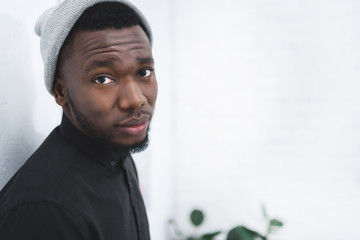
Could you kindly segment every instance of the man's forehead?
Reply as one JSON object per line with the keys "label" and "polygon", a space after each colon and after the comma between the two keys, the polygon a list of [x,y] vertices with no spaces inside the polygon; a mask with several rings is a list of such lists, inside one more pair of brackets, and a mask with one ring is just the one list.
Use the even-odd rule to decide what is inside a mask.
{"label": "man's forehead", "polygon": [[147,48],[151,49],[150,41],[145,33],[140,26],[134,26],[120,29],[114,29],[94,30],[90,31],[82,30],[77,31],[74,35],[73,42],[74,46],[77,50],[82,52],[97,51],[101,51],[102,48],[124,48],[135,47]]}
{"label": "man's forehead", "polygon": [[[114,66],[120,63],[123,64],[141,65],[154,64],[150,42],[143,30],[137,26],[121,29],[111,29],[96,31],[81,31],[76,34],[76,40],[75,38],[71,48],[73,60],[77,62],[76,64],[81,63],[82,68],[84,68],[86,72],[99,67],[107,67]],[[75,64],[71,61],[66,64]]]}

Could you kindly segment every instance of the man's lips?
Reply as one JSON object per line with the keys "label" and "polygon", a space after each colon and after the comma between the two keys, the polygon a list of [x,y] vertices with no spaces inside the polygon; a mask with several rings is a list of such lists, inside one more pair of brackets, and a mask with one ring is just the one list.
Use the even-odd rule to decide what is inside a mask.
{"label": "man's lips", "polygon": [[145,130],[146,132],[146,130],[148,126],[148,122],[144,122],[144,123],[140,125],[128,126],[120,126],[118,127],[124,130],[122,131],[124,131],[131,135],[137,135],[142,134]]}
{"label": "man's lips", "polygon": [[130,135],[139,135],[146,131],[148,127],[150,117],[143,117],[139,119],[132,119],[120,124],[117,124],[116,127],[117,128],[125,132]]}

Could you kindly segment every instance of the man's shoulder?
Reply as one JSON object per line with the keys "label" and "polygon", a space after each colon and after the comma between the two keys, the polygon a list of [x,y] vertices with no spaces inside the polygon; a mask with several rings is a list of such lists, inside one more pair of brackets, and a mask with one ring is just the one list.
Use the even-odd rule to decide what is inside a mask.
{"label": "man's shoulder", "polygon": [[10,180],[0,192],[0,214],[9,209],[31,202],[37,202],[42,201],[47,202],[61,203],[64,199],[63,194],[70,190],[67,188],[72,185],[69,182],[73,181],[71,172],[71,168],[75,168],[76,161],[71,161],[71,159],[78,158],[79,151],[63,137],[59,133],[58,127],[57,129],[56,127],[33,154],[29,158],[24,164]]}
{"label": "man's shoulder", "polygon": [[63,137],[60,133],[59,127],[56,127],[47,137],[34,153],[28,159],[25,164],[31,163],[34,161],[48,161],[52,159],[57,159],[60,157],[64,156],[66,154],[76,153],[76,149],[67,139]]}

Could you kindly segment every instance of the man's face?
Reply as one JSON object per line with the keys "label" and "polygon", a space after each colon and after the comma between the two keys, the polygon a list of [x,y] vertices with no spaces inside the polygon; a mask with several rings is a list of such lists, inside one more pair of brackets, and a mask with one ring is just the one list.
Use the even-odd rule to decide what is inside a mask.
{"label": "man's face", "polygon": [[101,138],[122,146],[131,147],[138,145],[145,141],[155,105],[157,94],[157,84],[154,69],[154,63],[149,39],[139,25],[119,30],[113,29],[94,31],[75,31],[71,46],[71,56],[62,61],[59,67],[60,73],[56,81],[54,89],[57,103],[63,107],[65,113],[75,126],[87,135],[97,138]]}

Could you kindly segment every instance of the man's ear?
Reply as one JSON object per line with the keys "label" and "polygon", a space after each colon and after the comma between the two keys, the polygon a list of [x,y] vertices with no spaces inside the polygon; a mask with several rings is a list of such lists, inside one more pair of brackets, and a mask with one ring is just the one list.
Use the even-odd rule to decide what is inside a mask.
{"label": "man's ear", "polygon": [[59,77],[56,77],[54,82],[53,93],[55,100],[57,104],[63,107],[67,104],[67,100],[65,88],[65,84],[63,79]]}

